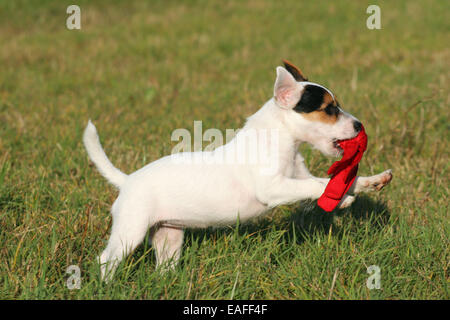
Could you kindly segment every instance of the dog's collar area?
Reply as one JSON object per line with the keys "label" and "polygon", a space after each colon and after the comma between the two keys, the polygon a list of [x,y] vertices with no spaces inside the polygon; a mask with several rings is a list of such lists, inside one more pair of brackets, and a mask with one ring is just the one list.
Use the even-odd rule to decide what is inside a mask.
{"label": "dog's collar area", "polygon": [[299,83],[303,85],[304,86],[308,85],[312,85],[317,86],[324,89],[325,90],[332,96],[333,100],[335,100],[335,97],[333,93],[327,88],[319,84],[313,82],[305,81],[300,81]]}

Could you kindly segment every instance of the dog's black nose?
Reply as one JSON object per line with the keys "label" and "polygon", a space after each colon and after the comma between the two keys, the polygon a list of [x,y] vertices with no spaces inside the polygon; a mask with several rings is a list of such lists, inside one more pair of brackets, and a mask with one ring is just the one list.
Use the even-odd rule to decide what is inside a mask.
{"label": "dog's black nose", "polygon": [[353,126],[356,132],[360,132],[362,127],[362,126],[361,122],[357,121],[354,121],[353,124]]}

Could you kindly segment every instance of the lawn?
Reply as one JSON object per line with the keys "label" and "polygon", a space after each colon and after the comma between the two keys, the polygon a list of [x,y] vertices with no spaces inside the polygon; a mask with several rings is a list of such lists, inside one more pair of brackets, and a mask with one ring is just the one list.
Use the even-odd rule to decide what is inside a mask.
{"label": "lawn", "polygon": [[[81,9],[81,30],[66,29],[67,7],[74,1],[0,1],[0,299],[428,299],[448,299],[450,253],[449,176],[450,3],[446,1],[241,1],[76,1]],[[193,129],[194,120],[201,120],[204,128],[237,129],[272,96],[275,70],[284,58],[296,63],[309,79],[333,89],[343,107],[363,121],[370,141],[358,173],[368,176],[392,167],[395,179],[382,192],[363,195],[350,208],[325,214],[313,201],[277,208],[256,222],[225,228],[187,231],[181,262],[175,271],[162,276],[155,270],[154,252],[148,240],[121,264],[112,283],[101,283],[95,258],[103,249],[108,238],[111,221],[109,210],[118,192],[92,167],[82,144],[82,131],[90,118],[96,125],[106,152],[114,164],[127,174],[170,152],[177,142],[171,141],[171,133],[178,128]],[[313,174],[324,177],[333,160],[306,146],[300,148]],[[367,5],[377,3],[381,9],[381,30],[370,30],[366,27]],[[81,289],[68,290],[66,268],[76,264],[81,270]],[[381,289],[369,289],[366,284],[369,265],[380,267]]]}

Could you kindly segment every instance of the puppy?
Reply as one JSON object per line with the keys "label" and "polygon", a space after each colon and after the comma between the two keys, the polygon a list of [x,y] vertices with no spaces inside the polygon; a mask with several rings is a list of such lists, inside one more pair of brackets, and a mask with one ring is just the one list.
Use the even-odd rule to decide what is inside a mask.
{"label": "puppy", "polygon": [[[106,248],[99,257],[102,279],[109,280],[119,262],[136,248],[143,240],[148,230],[152,226],[151,242],[155,249],[157,264],[165,270],[174,267],[180,257],[184,228],[192,228],[227,225],[257,217],[278,205],[319,198],[324,191],[329,179],[311,176],[298,149],[300,144],[307,142],[327,156],[339,156],[342,152],[338,145],[339,141],[355,137],[361,128],[359,120],[342,109],[333,93],[322,85],[308,81],[297,67],[285,61],[285,68],[277,66],[273,97],[258,111],[248,119],[245,125],[230,142],[212,151],[185,153],[163,157],[128,175],[113,166],[102,149],[95,127],[89,120],[83,138],[88,155],[102,175],[121,192],[111,208],[113,220],[111,235]],[[357,177],[348,193],[355,194],[365,191],[379,190],[392,180],[391,170],[369,177]],[[347,207],[355,200],[354,196],[347,194],[338,206]]]}

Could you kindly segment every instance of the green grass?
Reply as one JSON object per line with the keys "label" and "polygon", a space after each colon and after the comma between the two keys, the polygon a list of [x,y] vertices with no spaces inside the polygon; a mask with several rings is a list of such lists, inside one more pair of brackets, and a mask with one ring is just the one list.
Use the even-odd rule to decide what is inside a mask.
{"label": "green grass", "polygon": [[[445,1],[377,1],[382,11],[382,30],[367,30],[365,8],[374,2],[275,1],[77,1],[82,13],[82,30],[70,31],[65,28],[66,8],[73,1],[12,1],[0,0],[0,299],[13,299],[307,299],[449,299],[449,291],[449,128],[450,4]],[[114,164],[128,173],[170,152],[174,144],[169,138],[175,128],[193,128],[193,120],[202,120],[205,128],[237,128],[271,96],[276,68],[284,57],[296,63],[312,81],[320,82],[336,92],[344,108],[362,120],[369,136],[369,148],[360,166],[360,175],[370,175],[392,167],[395,179],[384,191],[360,197],[351,208],[325,215],[313,202],[281,207],[255,223],[232,228],[187,231],[182,260],[175,272],[162,277],[155,270],[154,251],[146,242],[120,266],[113,283],[100,284],[94,258],[105,246],[111,221],[109,209],[117,194],[90,164],[81,142],[82,130],[90,117],[97,126],[105,149]],[[324,176],[332,161],[305,146],[301,149],[314,174]],[[80,290],[67,290],[65,269],[73,263],[81,267],[82,282]],[[381,269],[381,290],[367,289],[367,266],[378,265]]]}

